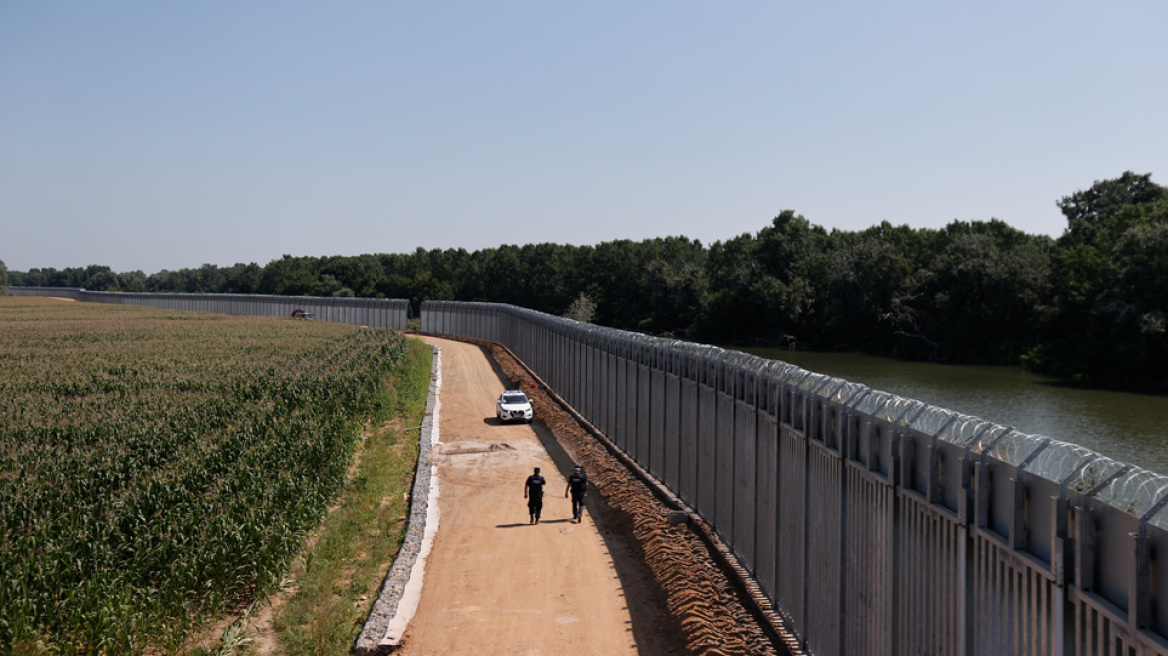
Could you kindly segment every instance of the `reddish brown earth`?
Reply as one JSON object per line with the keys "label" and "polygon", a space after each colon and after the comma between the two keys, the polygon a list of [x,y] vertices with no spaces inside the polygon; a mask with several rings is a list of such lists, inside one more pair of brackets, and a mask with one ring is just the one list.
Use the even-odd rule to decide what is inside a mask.
{"label": "reddish brown earth", "polygon": [[[440,440],[432,455],[438,468],[440,525],[426,568],[420,603],[398,653],[414,656],[445,654],[513,655],[582,654],[775,654],[775,648],[758,626],[691,526],[667,522],[671,511],[539,387],[507,352],[456,341],[425,338],[442,348]],[[503,389],[521,387],[532,397],[538,419],[534,424],[501,425],[496,418],[494,402]],[[564,490],[573,462],[584,466],[592,484],[583,524],[574,524]],[[549,482],[541,524],[529,524],[522,483],[537,465]]]}

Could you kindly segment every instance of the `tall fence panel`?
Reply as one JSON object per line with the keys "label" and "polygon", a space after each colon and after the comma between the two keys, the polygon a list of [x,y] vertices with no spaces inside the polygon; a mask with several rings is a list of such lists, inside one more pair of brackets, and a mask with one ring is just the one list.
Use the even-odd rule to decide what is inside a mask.
{"label": "tall fence panel", "polygon": [[762,412],[757,422],[756,495],[754,524],[757,528],[754,537],[755,542],[753,574],[763,589],[772,591],[776,589],[777,520],[778,506],[777,490],[778,424],[775,417],[768,412]]}
{"label": "tall fence panel", "polygon": [[[717,392],[710,384],[701,385],[698,389],[697,420],[697,475],[698,479],[697,494],[694,505],[695,509],[710,523],[714,524],[716,479],[718,473],[716,449],[718,437],[716,420],[717,414]],[[704,370],[703,375],[709,372]]]}
{"label": "tall fence panel", "polygon": [[645,353],[638,353],[638,363],[635,368],[636,380],[636,399],[637,397],[635,424],[635,447],[633,454],[638,462],[651,473],[658,476],[658,472],[653,472],[653,463],[650,458],[652,419],[652,400],[653,382],[650,367],[644,363]]}
{"label": "tall fence panel", "polygon": [[806,590],[806,549],[808,510],[807,501],[808,443],[802,434],[787,426],[781,426],[779,444],[778,489],[779,506],[777,521],[778,542],[775,556],[778,584],[770,591],[772,600],[793,631],[806,643],[807,626],[805,622]]}
{"label": "tall fence panel", "polygon": [[[751,397],[748,401],[744,393],[740,394],[734,405],[732,502],[733,529],[732,542],[736,555],[749,571],[756,569],[755,554],[755,536],[759,530],[756,521],[757,490],[759,473],[758,450],[758,410],[753,398],[753,388],[750,387]],[[746,388],[748,384],[742,383],[740,389]]]}
{"label": "tall fence panel", "polygon": [[715,394],[715,411],[713,439],[714,458],[713,463],[713,513],[710,518],[715,529],[724,540],[733,545],[735,462],[735,400],[733,394],[733,379],[728,380],[727,373],[724,367],[719,367],[717,383],[719,389]]}
{"label": "tall fence panel", "polygon": [[664,380],[662,387],[662,404],[664,417],[661,428],[662,454],[664,461],[664,479],[678,481],[678,493],[681,493],[681,467],[680,456],[682,452],[682,416],[683,410],[682,395],[682,382],[677,370],[678,362],[675,360],[670,363],[669,371],[663,374]]}
{"label": "tall fence panel", "polygon": [[699,385],[691,376],[695,374],[687,368],[685,376],[679,381],[680,388],[678,401],[679,407],[678,467],[678,485],[676,491],[680,498],[692,507],[697,507],[698,490],[700,477],[698,437],[699,433]]}
{"label": "tall fence panel", "polygon": [[1168,478],[1115,461],[1081,447],[991,423],[787,365],[717,348],[598,327],[506,305],[426,302],[421,306],[423,331],[484,339],[472,317],[484,317],[492,332],[621,448],[710,524],[756,581],[800,644],[814,654],[1158,654],[1168,656],[1168,579],[1160,562],[1168,555]]}
{"label": "tall fence panel", "polygon": [[650,419],[647,427],[649,471],[656,477],[660,479],[669,479],[666,463],[666,446],[665,429],[667,422],[666,414],[667,374],[665,370],[657,365],[648,372],[649,388]]}

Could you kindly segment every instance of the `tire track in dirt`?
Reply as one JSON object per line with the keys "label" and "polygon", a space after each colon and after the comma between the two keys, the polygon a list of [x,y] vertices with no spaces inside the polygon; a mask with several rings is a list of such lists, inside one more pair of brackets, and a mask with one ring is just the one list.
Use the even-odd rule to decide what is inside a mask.
{"label": "tire track in dirt", "polygon": [[[612,510],[624,515],[646,563],[665,594],[668,610],[678,621],[688,650],[699,656],[759,655],[764,656],[793,653],[787,645],[776,646],[742,601],[738,591],[715,561],[705,543],[692,527],[683,522],[669,522],[674,512],[583,426],[557,403],[508,350],[496,343],[476,342],[486,348],[515,388],[524,389],[532,401],[537,418],[548,426],[559,441],[586,470],[592,487]],[[701,523],[701,519],[691,516],[689,521]]]}

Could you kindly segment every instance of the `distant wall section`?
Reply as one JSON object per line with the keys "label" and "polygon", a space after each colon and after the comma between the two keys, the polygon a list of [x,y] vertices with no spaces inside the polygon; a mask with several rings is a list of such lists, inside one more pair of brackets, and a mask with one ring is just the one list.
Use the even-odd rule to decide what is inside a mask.
{"label": "distant wall section", "polygon": [[61,297],[86,302],[145,306],[158,308],[248,316],[274,316],[291,317],[295,311],[308,312],[317,320],[402,330],[408,329],[409,303],[406,299],[389,299],[259,295],[243,294],[202,294],[105,292],[49,287],[9,287],[8,293],[12,295]]}

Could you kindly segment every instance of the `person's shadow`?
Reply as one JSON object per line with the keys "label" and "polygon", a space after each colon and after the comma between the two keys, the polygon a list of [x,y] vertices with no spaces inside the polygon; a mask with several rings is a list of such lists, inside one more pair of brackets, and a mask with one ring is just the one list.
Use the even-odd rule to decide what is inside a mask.
{"label": "person's shadow", "polygon": [[[536,526],[535,524],[525,523],[516,523],[514,524],[504,524],[496,525],[496,528],[504,529],[521,527]],[[541,519],[538,525],[548,524],[571,523],[573,519],[553,519],[547,520]]]}

